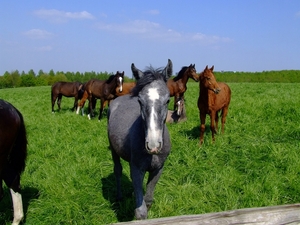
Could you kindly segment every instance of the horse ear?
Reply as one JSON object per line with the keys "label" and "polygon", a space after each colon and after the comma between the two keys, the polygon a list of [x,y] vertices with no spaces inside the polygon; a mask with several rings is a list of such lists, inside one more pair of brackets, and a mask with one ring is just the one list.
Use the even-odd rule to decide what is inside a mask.
{"label": "horse ear", "polygon": [[134,63],[131,64],[131,69],[134,77],[135,77],[136,80],[138,80],[145,75],[144,74],[141,70],[140,70],[135,67]]}
{"label": "horse ear", "polygon": [[208,64],[205,68],[205,70],[208,70]]}
{"label": "horse ear", "polygon": [[162,73],[164,77],[164,78],[166,81],[172,76],[173,72],[173,65],[171,60],[169,59],[168,58],[168,63],[164,70],[163,69],[163,73]]}
{"label": "horse ear", "polygon": [[212,72],[214,70],[214,66],[213,65],[210,69]]}

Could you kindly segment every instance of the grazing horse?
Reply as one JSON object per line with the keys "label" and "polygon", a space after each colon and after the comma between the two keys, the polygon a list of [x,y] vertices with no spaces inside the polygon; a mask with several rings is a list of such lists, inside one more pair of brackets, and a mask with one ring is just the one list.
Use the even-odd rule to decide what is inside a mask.
{"label": "grazing horse", "polygon": [[[116,177],[117,191],[117,200],[122,199],[121,186],[122,165],[120,161],[120,157],[129,162],[130,166],[130,175],[133,183],[136,206],[135,211],[135,215],[136,219],[146,219],[148,214],[148,210],[152,204],[155,187],[161,175],[165,161],[170,153],[171,146],[169,133],[165,123],[168,109],[167,109],[170,96],[166,83],[168,78],[172,75],[172,63],[169,59],[167,66],[163,70],[159,69],[156,70],[151,67],[144,72],[140,71],[132,64],[132,71],[137,81],[137,83],[133,90],[131,95],[126,95],[116,98],[111,104],[109,108],[108,119],[108,134],[111,152],[114,163],[114,173]],[[143,180],[147,170],[149,173],[145,196],[143,196]]]}
{"label": "grazing horse", "polygon": [[102,117],[103,108],[105,107],[105,102],[111,100],[115,98],[116,88],[119,87],[121,93],[122,91],[122,87],[124,75],[124,70],[121,74],[119,71],[114,75],[112,75],[106,80],[102,80],[92,79],[87,82],[84,87],[84,93],[82,98],[78,106],[77,110],[77,114],[79,114],[80,108],[82,108],[87,98],[89,101],[89,107],[88,105],[89,111],[88,118],[94,117],[94,110],[97,98],[98,100],[99,98],[101,102],[100,109],[98,119],[100,120]]}
{"label": "grazing horse", "polygon": [[1,99],[0,100],[0,201],[4,196],[2,185],[2,179],[6,184],[10,190],[13,206],[14,218],[12,224],[16,225],[20,223],[24,216],[23,210],[22,197],[20,193],[20,178],[21,174],[24,170],[25,166],[25,162],[27,154],[27,145],[26,130],[22,114],[13,106],[9,103]]}
{"label": "grazing horse", "polygon": [[172,123],[183,122],[187,120],[185,106],[184,100],[182,97],[181,99],[177,99],[176,106],[177,106],[177,110],[176,111],[170,110],[168,110],[167,118],[166,119],[166,123]]}
{"label": "grazing horse", "polygon": [[75,97],[74,105],[72,109],[73,110],[77,108],[78,103],[78,99],[81,99],[83,94],[83,88],[82,90],[83,84],[79,82],[57,82],[52,85],[51,90],[52,110],[52,112],[54,112],[54,108],[55,102],[57,99],[58,110],[60,110],[61,109],[60,104],[61,106],[61,102],[62,96],[69,97]]}
{"label": "grazing horse", "polygon": [[191,78],[195,81],[197,82],[199,81],[199,77],[197,73],[196,74],[195,64],[190,64],[190,66],[184,66],[179,72],[177,76],[172,79],[169,79],[167,83],[170,93],[170,97],[173,97],[174,95],[174,111],[175,111],[177,106],[176,105],[177,99],[185,97],[184,96],[185,91],[186,93],[187,87],[187,83],[189,78]]}
{"label": "grazing horse", "polygon": [[199,76],[200,82],[199,86],[200,90],[199,91],[198,106],[200,114],[200,144],[204,143],[203,142],[203,138],[205,129],[205,124],[206,114],[209,114],[210,118],[210,126],[212,134],[212,140],[215,141],[215,137],[213,136],[217,133],[218,127],[218,122],[219,116],[218,114],[221,110],[221,121],[222,125],[221,130],[224,134],[224,127],[226,120],[226,115],[227,115],[231,97],[231,90],[227,84],[221,82],[217,82],[213,73],[214,65],[209,69],[207,65],[204,70]]}

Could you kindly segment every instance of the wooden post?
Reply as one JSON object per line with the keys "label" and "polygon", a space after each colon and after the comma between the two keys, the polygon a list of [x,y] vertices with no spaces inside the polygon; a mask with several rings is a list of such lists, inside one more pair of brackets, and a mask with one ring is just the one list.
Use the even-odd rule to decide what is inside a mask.
{"label": "wooden post", "polygon": [[204,214],[196,215],[188,215],[169,217],[136,221],[117,223],[119,225],[132,225],[136,224],[143,225],[169,225],[173,224],[186,225],[203,225],[207,224],[212,225],[227,225],[231,224],[238,225],[236,224],[259,225],[281,225],[285,224],[292,225],[300,225],[300,202],[299,204],[295,204],[269,207],[251,208],[234,210],[221,212]]}

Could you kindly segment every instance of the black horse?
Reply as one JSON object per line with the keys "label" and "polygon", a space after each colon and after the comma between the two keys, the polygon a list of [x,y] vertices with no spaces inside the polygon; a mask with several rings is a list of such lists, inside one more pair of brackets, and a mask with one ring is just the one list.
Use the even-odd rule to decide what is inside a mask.
{"label": "black horse", "polygon": [[53,113],[54,111],[54,106],[57,98],[57,103],[59,111],[61,108],[61,102],[62,96],[69,97],[73,97],[75,98],[74,103],[72,110],[74,110],[76,109],[78,104],[78,100],[82,98],[84,90],[82,89],[83,85],[82,83],[78,82],[57,82],[52,85],[51,90],[52,111]]}
{"label": "black horse", "polygon": [[[146,219],[148,214],[148,210],[152,203],[155,187],[162,173],[164,163],[170,152],[171,146],[169,133],[165,123],[170,95],[166,82],[172,74],[172,63],[170,59],[165,69],[161,69],[155,70],[151,67],[144,72],[140,71],[132,64],[131,69],[137,81],[136,85],[132,90],[132,94],[118,97],[110,104],[108,116],[108,134],[111,151],[114,164],[114,172],[116,177],[117,187],[117,199],[122,199],[121,188],[121,181],[122,167],[120,161],[120,157],[129,162],[130,166],[130,172],[133,185],[136,202],[135,215],[136,219]],[[147,170],[149,174],[145,196],[143,198],[143,180]]]}
{"label": "black horse", "polygon": [[2,185],[2,179],[10,189],[13,204],[14,214],[13,224],[16,225],[20,223],[24,216],[22,202],[22,197],[20,193],[20,177],[25,168],[25,162],[27,154],[27,143],[26,130],[22,114],[12,105],[4,100],[0,99],[0,201],[4,196]]}

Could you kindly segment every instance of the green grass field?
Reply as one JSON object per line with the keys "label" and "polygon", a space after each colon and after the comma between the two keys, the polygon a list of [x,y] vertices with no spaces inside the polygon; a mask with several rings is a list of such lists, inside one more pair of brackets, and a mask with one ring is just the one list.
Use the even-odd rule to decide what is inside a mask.
{"label": "green grass field", "polygon": [[[228,83],[232,90],[232,97],[224,135],[216,135],[216,142],[212,144],[208,117],[203,146],[199,147],[199,118],[197,105],[198,91],[198,83],[189,82],[185,97],[188,122],[168,125],[172,142],[172,151],[166,162],[164,171],[156,187],[153,204],[148,217],[153,218],[192,214],[198,214],[243,208],[279,205],[300,202],[300,122],[300,83]],[[121,202],[115,202],[115,181],[113,173],[113,164],[108,146],[107,131],[107,120],[105,116],[99,123],[97,119],[90,120],[71,111],[73,99],[63,97],[61,112],[51,113],[50,86],[36,87],[0,89],[0,97],[10,102],[22,112],[25,120],[28,138],[28,154],[27,165],[21,179],[25,219],[24,224],[105,224],[133,220],[134,200],[128,164],[123,161],[123,191],[125,199]],[[4,184],[5,196],[0,205],[0,224],[10,224],[12,217],[9,191]],[[97,102],[97,115],[100,107]]]}

